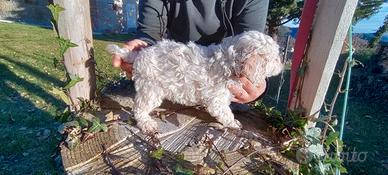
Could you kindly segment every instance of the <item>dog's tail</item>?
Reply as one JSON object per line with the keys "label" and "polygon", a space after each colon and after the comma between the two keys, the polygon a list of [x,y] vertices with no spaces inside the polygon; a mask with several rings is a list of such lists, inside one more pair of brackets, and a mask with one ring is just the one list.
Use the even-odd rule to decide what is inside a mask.
{"label": "dog's tail", "polygon": [[136,56],[136,54],[135,53],[130,51],[126,48],[121,48],[118,46],[114,44],[110,44],[106,46],[106,51],[113,55],[113,54],[116,55],[120,56],[123,60],[124,61],[128,63],[133,63]]}

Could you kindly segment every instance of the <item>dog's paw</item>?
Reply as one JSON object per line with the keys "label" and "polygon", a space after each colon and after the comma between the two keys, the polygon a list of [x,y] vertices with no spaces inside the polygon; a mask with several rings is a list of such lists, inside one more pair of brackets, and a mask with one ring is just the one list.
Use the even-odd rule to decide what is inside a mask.
{"label": "dog's paw", "polygon": [[145,121],[141,121],[137,123],[137,125],[141,130],[144,133],[148,135],[155,135],[157,132],[157,122],[154,120],[147,120]]}
{"label": "dog's paw", "polygon": [[234,119],[234,121],[228,123],[223,125],[223,126],[227,128],[240,129],[242,128],[242,126],[240,122],[238,120]]}
{"label": "dog's paw", "polygon": [[242,127],[242,125],[239,121],[235,119],[235,124],[239,126],[238,127],[240,130]]}

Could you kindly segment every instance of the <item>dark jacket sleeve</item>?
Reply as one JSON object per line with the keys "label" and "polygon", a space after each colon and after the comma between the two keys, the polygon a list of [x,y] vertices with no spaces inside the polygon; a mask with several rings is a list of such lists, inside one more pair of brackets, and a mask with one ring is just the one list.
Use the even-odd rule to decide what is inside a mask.
{"label": "dark jacket sleeve", "polygon": [[242,9],[241,7],[241,11],[237,12],[236,16],[234,18],[234,29],[236,33],[241,33],[245,31],[254,30],[262,32],[264,32],[265,28],[268,10],[269,0],[247,0]]}
{"label": "dark jacket sleeve", "polygon": [[162,0],[140,0],[139,7],[139,15],[137,31],[136,38],[140,39],[146,42],[151,45],[155,44],[155,42],[161,40],[163,35],[164,34],[166,30],[167,20],[167,11],[164,5]]}

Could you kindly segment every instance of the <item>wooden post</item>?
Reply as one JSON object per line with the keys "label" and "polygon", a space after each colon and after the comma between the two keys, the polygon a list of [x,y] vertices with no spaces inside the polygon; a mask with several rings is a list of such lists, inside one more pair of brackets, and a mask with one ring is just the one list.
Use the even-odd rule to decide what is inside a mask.
{"label": "wooden post", "polygon": [[96,86],[95,75],[95,64],[93,56],[93,41],[91,23],[89,0],[54,0],[54,3],[66,9],[60,13],[58,23],[58,29],[59,35],[65,39],[69,39],[73,43],[77,44],[77,47],[69,48],[64,55],[64,64],[69,75],[76,75],[83,79],[83,81],[79,82],[74,86],[70,88],[70,96],[76,107],[78,107],[79,99],[77,98],[81,98],[85,100],[90,100],[94,98]]}
{"label": "wooden post", "polygon": [[290,105],[291,109],[294,109],[301,106],[305,111],[305,115],[308,116],[318,117],[325,98],[326,94],[328,88],[345,39],[347,35],[346,34],[351,23],[353,15],[357,5],[357,0],[340,0],[336,1],[332,0],[321,0],[318,4],[318,8],[315,16],[311,39],[307,49],[305,62],[307,66],[304,75],[298,78],[301,80],[297,86],[296,94],[297,98],[293,98]]}

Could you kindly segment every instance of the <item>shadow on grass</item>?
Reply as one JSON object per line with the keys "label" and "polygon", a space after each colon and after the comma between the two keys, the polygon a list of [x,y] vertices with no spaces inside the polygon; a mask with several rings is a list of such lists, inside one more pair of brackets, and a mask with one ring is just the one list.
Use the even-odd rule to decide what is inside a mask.
{"label": "shadow on grass", "polygon": [[[55,146],[58,142],[55,138],[55,129],[57,125],[49,111],[55,110],[65,105],[46,91],[49,90],[21,78],[12,71],[9,66],[0,62],[0,130],[2,134],[0,136],[0,174],[29,174],[27,173],[37,174],[47,172],[59,172],[51,162],[50,155],[53,153]],[[33,76],[41,79],[47,82],[53,82],[57,84],[61,84],[61,82],[43,73],[28,65],[17,62],[6,56],[0,55],[0,60],[4,60],[16,65]],[[41,140],[36,135],[43,130],[50,130],[48,138]],[[33,101],[33,97],[39,97],[45,101],[45,103]]]}
{"label": "shadow on grass", "polygon": [[[9,86],[12,84],[21,88],[29,92],[30,93],[39,97],[50,103],[59,107],[63,106],[63,103],[53,96],[47,92],[49,90],[27,81],[19,77],[13,72],[4,64],[0,63],[0,70],[1,70],[0,74],[1,80],[0,84],[2,88],[1,94],[6,95],[12,95],[11,91],[17,91],[12,87]],[[0,54],[0,59],[4,60],[8,62],[16,65],[24,71],[31,75],[32,77],[36,77],[42,80],[46,83],[52,83],[57,86],[60,86],[64,84],[63,82],[44,73],[31,66],[15,61],[8,57]],[[5,89],[8,88],[9,90]],[[23,111],[18,111],[21,112]]]}
{"label": "shadow on grass", "polygon": [[[50,59],[54,59],[55,57],[54,55],[48,56],[48,54],[37,51],[32,52],[31,54],[26,52],[28,52],[28,51],[18,48],[10,47],[12,46],[2,45],[2,48],[14,53],[14,54],[21,55],[26,58],[34,58],[34,60],[43,63],[41,64],[53,65],[55,65],[54,64],[53,60],[49,61]],[[3,54],[0,54],[0,58],[2,58],[6,59],[10,61],[16,62],[14,58],[10,58],[7,56]],[[39,59],[37,58],[41,57],[48,58],[46,59]],[[32,67],[30,66],[25,64],[25,66],[27,66]]]}
{"label": "shadow on grass", "polygon": [[37,69],[29,65],[18,62],[10,58],[0,54],[0,59],[6,60],[6,61],[16,65],[22,69],[26,72],[30,74],[32,77],[36,77],[40,79],[41,79],[47,83],[52,83],[56,86],[63,86],[64,84],[65,83],[61,81],[56,78],[53,77],[48,75],[47,74],[37,70]]}

